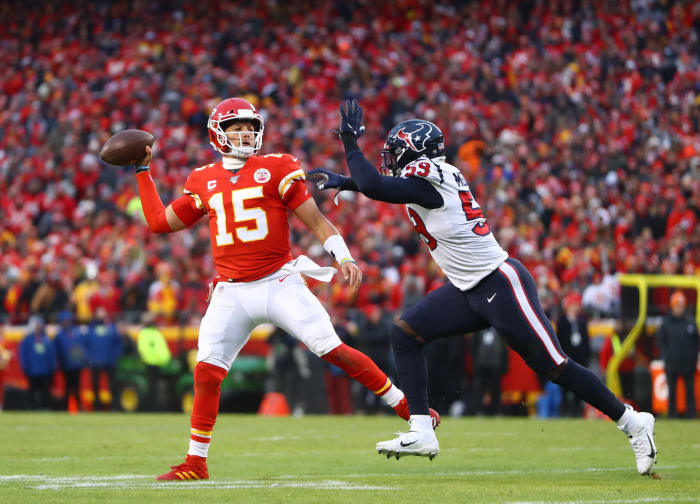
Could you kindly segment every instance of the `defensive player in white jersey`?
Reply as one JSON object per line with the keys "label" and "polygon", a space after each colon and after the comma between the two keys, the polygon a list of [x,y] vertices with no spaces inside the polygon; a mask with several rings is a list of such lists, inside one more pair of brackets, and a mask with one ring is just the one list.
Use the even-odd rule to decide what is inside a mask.
{"label": "defensive player in white jersey", "polygon": [[635,454],[637,469],[640,474],[649,474],[656,459],[656,450],[653,438],[654,418],[650,413],[639,413],[624,405],[592,372],[567,357],[562,350],[552,326],[541,306],[532,276],[520,262],[508,256],[494,238],[484,213],[475,200],[467,182],[457,168],[445,162],[444,136],[436,125],[426,120],[412,119],[399,123],[389,133],[382,153],[383,165],[394,177],[382,176],[364,156],[358,146],[357,139],[363,132],[362,111],[355,100],[340,106],[341,123],[339,131],[352,177],[348,178],[323,169],[308,172],[319,188],[332,188],[356,190],[375,200],[406,204],[408,218],[449,280],[446,285],[432,292],[402,314],[392,329],[390,335],[402,387],[408,400],[410,412],[410,430],[394,439],[377,443],[377,451],[388,456],[415,455],[433,457],[439,453],[439,445],[428,414],[427,375],[423,346],[438,338],[483,330],[490,326],[495,328],[535,371],[574,393],[609,416],[629,438]]}
{"label": "defensive player in white jersey", "polygon": [[[410,417],[405,396],[366,355],[346,345],[339,339],[323,306],[306,286],[301,273],[329,282],[335,269],[320,267],[304,255],[293,260],[290,250],[288,216],[290,210],[310,229],[337,262],[354,291],[359,286],[362,276],[338,230],[320,213],[304,184],[305,175],[296,158],[288,154],[256,155],[262,144],[264,121],[253,105],[244,99],[230,98],[218,104],[211,113],[208,124],[210,143],[223,157],[222,161],[194,169],[185,183],[183,195],[164,208],[149,171],[151,152],[136,165],[139,193],[150,230],[157,233],[175,232],[192,225],[204,215],[209,218],[212,252],[217,272],[209,305],[201,323],[198,341],[197,364],[194,371],[194,397],[189,448],[185,461],[157,479],[178,481],[208,479],[207,455],[218,410],[221,383],[232,363],[247,341],[253,328],[261,323],[269,322],[281,328],[304,343],[312,352],[341,369],[379,396],[403,418]],[[440,417],[433,411],[436,426]]]}

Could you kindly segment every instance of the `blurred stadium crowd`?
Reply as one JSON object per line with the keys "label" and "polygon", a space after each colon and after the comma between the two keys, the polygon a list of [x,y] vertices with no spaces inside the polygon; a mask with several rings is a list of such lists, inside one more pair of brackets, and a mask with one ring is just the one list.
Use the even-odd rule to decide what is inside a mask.
{"label": "blurred stadium crowd", "polygon": [[[422,0],[240,3],[206,1],[2,2],[0,10],[0,110],[0,314],[11,324],[23,324],[34,313],[52,320],[64,309],[75,309],[78,321],[89,321],[99,306],[121,321],[137,321],[145,310],[157,314],[161,321],[196,323],[205,309],[206,283],[213,276],[208,227],[200,222],[193,229],[165,236],[151,234],[143,219],[131,170],[102,165],[97,154],[104,141],[120,129],[132,127],[152,131],[157,140],[152,170],[165,203],[180,195],[189,170],[217,159],[207,142],[205,123],[212,106],[224,97],[243,96],[255,103],[266,119],[263,152],[292,152],[307,170],[320,166],[345,172],[341,144],[331,132],[337,125],[339,100],[357,96],[365,109],[368,131],[361,143],[377,164],[384,136],[394,123],[416,115],[434,121],[447,134],[448,160],[462,169],[501,244],[534,272],[546,310],[557,310],[565,296],[582,296],[587,307],[606,314],[615,308],[605,283],[614,272],[700,273],[700,69],[700,3],[640,0],[440,2]],[[370,201],[354,193],[342,193],[337,207],[328,193],[315,195],[323,211],[341,230],[366,275],[358,296],[351,300],[343,282],[314,287],[332,313],[342,319],[348,306],[362,313],[402,309],[445,280],[413,232],[400,207]],[[293,225],[293,254],[305,253],[328,265],[331,259],[298,222]]]}

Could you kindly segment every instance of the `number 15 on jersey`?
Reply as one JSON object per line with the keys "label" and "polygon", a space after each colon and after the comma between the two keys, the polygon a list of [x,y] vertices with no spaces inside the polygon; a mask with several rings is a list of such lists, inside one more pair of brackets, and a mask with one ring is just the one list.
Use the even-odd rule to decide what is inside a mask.
{"label": "number 15 on jersey", "polygon": [[208,201],[208,205],[216,212],[216,245],[221,246],[232,245],[234,241],[233,232],[227,230],[229,218],[235,223],[246,221],[255,221],[254,227],[240,225],[234,227],[237,239],[243,242],[259,241],[265,239],[269,232],[266,212],[260,207],[252,207],[246,208],[245,201],[263,198],[263,186],[256,186],[231,191],[231,206],[225,206],[224,193],[220,192],[213,194]]}

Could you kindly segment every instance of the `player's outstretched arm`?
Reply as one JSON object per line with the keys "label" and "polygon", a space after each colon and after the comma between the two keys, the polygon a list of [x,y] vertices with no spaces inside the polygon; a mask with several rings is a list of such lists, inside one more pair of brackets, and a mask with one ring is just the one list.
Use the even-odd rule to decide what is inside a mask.
{"label": "player's outstretched arm", "polygon": [[313,199],[308,199],[294,210],[295,215],[300,219],[323,244],[325,250],[331,254],[341,267],[341,271],[344,277],[348,282],[354,295],[362,280],[362,274],[351,255],[342,237],[332,223],[321,213]]}
{"label": "player's outstretched arm", "polygon": [[338,132],[343,143],[346,154],[346,160],[354,182],[362,193],[372,199],[392,203],[414,203],[427,208],[438,208],[443,205],[442,195],[425,180],[412,177],[406,178],[399,178],[383,176],[378,171],[365,157],[359,147],[357,140],[363,133],[365,128],[362,124],[363,111],[355,99],[340,105],[340,125]]}
{"label": "player's outstretched arm", "polygon": [[191,198],[187,196],[181,196],[166,207],[163,204],[150,174],[149,167],[151,159],[151,148],[147,146],[146,150],[147,154],[144,158],[135,164],[135,171],[137,176],[138,188],[144,215],[151,231],[155,233],[166,233],[179,231],[193,224],[201,217],[202,213],[192,209]]}

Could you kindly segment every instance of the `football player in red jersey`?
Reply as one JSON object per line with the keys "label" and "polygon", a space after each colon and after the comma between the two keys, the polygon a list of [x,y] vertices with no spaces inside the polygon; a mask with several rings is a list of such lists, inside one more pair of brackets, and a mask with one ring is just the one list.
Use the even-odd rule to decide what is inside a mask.
{"label": "football player in red jersey", "polygon": [[242,98],[229,98],[215,106],[208,123],[210,143],[223,157],[222,161],[194,169],[185,183],[185,194],[165,207],[161,201],[149,172],[151,149],[147,147],[147,155],[135,167],[143,210],[150,229],[157,233],[175,232],[190,226],[205,214],[209,220],[212,252],[217,272],[208,308],[202,320],[199,333],[197,363],[194,373],[194,401],[191,423],[190,446],[184,463],[171,468],[171,472],[158,476],[159,480],[192,480],[208,478],[206,459],[219,405],[220,385],[237,354],[246,343],[253,328],[261,323],[270,322],[302,341],[312,352],[341,369],[378,395],[405,420],[409,415],[405,396],[366,355],[342,343],[334,330],[327,312],[302,279],[301,273],[328,282],[336,270],[319,266],[305,256],[292,259],[289,238],[288,213],[290,209],[309,228],[338,263],[344,277],[355,292],[363,277],[338,231],[320,212],[304,185],[305,174],[296,158],[288,154],[256,155],[262,144],[264,120],[252,104]]}

